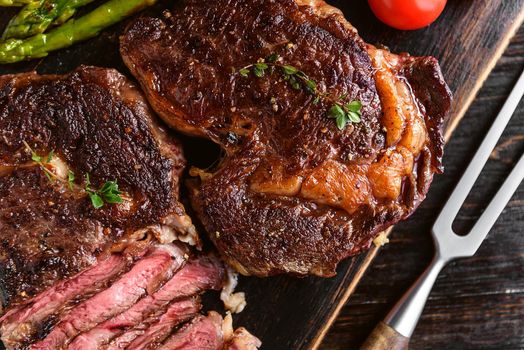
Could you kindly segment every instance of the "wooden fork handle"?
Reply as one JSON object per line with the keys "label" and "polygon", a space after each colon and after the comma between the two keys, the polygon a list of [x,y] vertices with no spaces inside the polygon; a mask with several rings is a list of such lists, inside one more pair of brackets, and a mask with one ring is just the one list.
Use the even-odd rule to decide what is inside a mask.
{"label": "wooden fork handle", "polygon": [[408,348],[409,338],[404,336],[399,333],[389,325],[382,321],[378,324],[362,346],[359,350],[407,350]]}

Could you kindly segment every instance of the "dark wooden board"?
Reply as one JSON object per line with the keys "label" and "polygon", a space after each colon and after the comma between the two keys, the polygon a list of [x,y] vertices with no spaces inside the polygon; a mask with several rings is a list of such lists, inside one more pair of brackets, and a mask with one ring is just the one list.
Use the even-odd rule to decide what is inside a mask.
{"label": "dark wooden board", "polygon": [[[347,17],[359,30],[367,42],[387,44],[393,51],[407,51],[417,55],[433,55],[440,59],[444,73],[455,95],[455,99],[449,131],[453,129],[503,50],[524,15],[524,0],[450,0],[445,12],[438,22],[423,30],[412,32],[395,31],[379,23],[370,12],[364,0],[329,1],[343,10]],[[309,278],[299,279],[282,276],[267,279],[245,278],[241,279],[240,288],[248,295],[248,308],[235,318],[236,324],[246,326],[263,339],[265,349],[309,349],[317,347],[340,309],[347,300],[378,250],[374,249],[368,253],[346,260],[339,268],[337,277],[330,279]],[[53,54],[40,61],[0,67],[0,74],[35,69],[43,73],[65,73],[80,64],[114,67],[127,74],[118,54],[118,34],[125,24],[121,24],[104,33],[100,37]],[[14,12],[2,9],[0,15],[0,26]],[[373,300],[374,296],[371,292],[368,300]]]}
{"label": "dark wooden board", "polygon": [[[475,350],[524,349],[524,236],[521,231],[524,221],[524,183],[517,191],[474,257],[458,260],[450,264],[443,270],[432,291],[423,314],[410,343],[410,350]],[[473,155],[514,84],[524,68],[524,26],[520,27],[518,34],[514,37],[451,138],[447,146],[448,152],[445,158],[446,176],[438,177],[434,182],[426,200],[411,219],[396,225],[389,244],[382,249],[368,270],[322,343],[321,350],[346,350],[357,349],[376,324],[387,312],[430,261],[433,252],[432,241],[428,231],[429,224],[434,221],[447,196],[458,181],[466,163]],[[471,227],[524,150],[524,100],[516,111],[478,182],[458,216],[455,228],[462,232]]]}

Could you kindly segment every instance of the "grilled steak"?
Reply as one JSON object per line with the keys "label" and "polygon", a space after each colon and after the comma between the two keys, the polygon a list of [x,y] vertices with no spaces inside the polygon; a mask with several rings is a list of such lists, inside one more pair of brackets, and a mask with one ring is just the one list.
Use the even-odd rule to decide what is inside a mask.
{"label": "grilled steak", "polygon": [[[225,267],[216,257],[204,255],[189,257],[186,248],[172,244],[157,244],[153,242],[140,249],[130,246],[123,254],[119,252],[99,261],[89,268],[61,282],[31,299],[24,304],[12,309],[0,319],[1,339],[7,349],[124,349],[148,349],[158,347],[172,333],[174,328],[198,315],[201,306],[199,295],[209,289],[220,290],[225,284]],[[94,283],[81,292],[78,287],[85,284],[86,279],[91,279]],[[113,277],[108,281],[109,270]]]}
{"label": "grilled steak", "polygon": [[[198,295],[209,289],[221,289],[225,281],[225,268],[217,258],[211,255],[192,256],[187,244],[166,243],[177,238],[191,244],[199,244],[195,229],[178,200],[178,183],[184,164],[179,145],[157,124],[140,92],[116,71],[91,67],[81,67],[70,74],[62,76],[40,76],[34,73],[0,76],[0,277],[6,310],[0,320],[1,340],[7,349],[106,349],[128,347],[139,349],[156,347],[173,332],[173,328],[197,316],[201,307]],[[109,181],[118,182],[119,201],[111,201],[102,192]],[[93,199],[93,194],[99,195],[102,206]]]}
{"label": "grilled steak", "polygon": [[[188,134],[210,139],[224,148],[226,156],[212,173],[198,172],[201,176],[190,183],[192,204],[214,243],[225,259],[241,273],[263,276],[285,272],[302,275],[332,276],[339,261],[368,247],[380,231],[410,215],[424,198],[434,173],[441,172],[442,142],[441,129],[450,105],[451,97],[435,58],[393,54],[366,44],[338,10],[319,0],[215,0],[183,0],[164,18],[139,18],[131,25],[121,40],[121,52],[126,64],[141,84],[152,107],[172,127]],[[340,130],[328,111],[336,104],[343,105],[353,101],[359,106],[360,119]]]}
{"label": "grilled steak", "polygon": [[[51,75],[41,76],[34,73],[0,76],[0,282],[5,305],[14,305],[93,264],[106,246],[132,236],[139,239],[146,228],[170,240],[177,235],[195,234],[195,230],[178,199],[178,181],[184,162],[179,145],[157,124],[140,92],[117,71],[100,68],[82,67],[70,74],[62,76]],[[46,307],[53,308],[82,291],[87,292],[99,282],[103,283],[119,270],[119,262],[113,257],[106,267],[99,266],[78,276],[77,281],[66,286],[55,286],[56,291],[66,289],[61,300],[52,300]],[[107,204],[95,210],[85,189],[88,173],[92,189],[98,189],[107,181],[117,181],[124,199],[122,204]],[[34,314],[30,311],[24,316],[30,320],[45,317],[46,312],[35,302],[38,313]],[[55,175],[48,179],[46,170]],[[31,159],[42,159],[40,164]],[[41,303],[49,302],[44,298]]]}

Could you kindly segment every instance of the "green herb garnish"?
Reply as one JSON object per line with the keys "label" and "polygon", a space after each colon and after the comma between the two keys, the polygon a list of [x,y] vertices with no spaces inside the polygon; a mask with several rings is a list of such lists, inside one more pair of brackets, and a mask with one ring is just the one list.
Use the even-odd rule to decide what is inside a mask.
{"label": "green herb garnish", "polygon": [[328,117],[334,119],[338,128],[341,130],[343,130],[348,122],[355,123],[359,123],[361,120],[361,112],[362,104],[359,100],[354,100],[350,102],[343,105],[336,103],[329,109],[328,113]]}
{"label": "green herb garnish", "polygon": [[[83,189],[88,195],[94,208],[101,208],[106,203],[122,203],[123,199],[117,181],[107,181],[98,189],[92,189],[89,173],[86,173],[85,178],[85,186]],[[53,172],[48,169],[48,165],[53,159],[54,155],[54,151],[49,152],[45,157],[39,155],[29,146],[27,142],[23,141],[26,148],[30,151],[32,160],[38,165],[50,182],[57,180],[64,183],[67,182],[68,186],[72,191],[75,186],[75,173],[69,169],[67,175],[67,180],[59,177]]]}
{"label": "green herb garnish", "polygon": [[73,171],[69,170],[68,171],[68,183],[70,190],[72,190],[74,185],[75,175]]}
{"label": "green herb garnish", "polygon": [[43,157],[39,155],[29,146],[27,142],[23,141],[22,141],[27,149],[29,150],[31,154],[31,158],[40,168],[44,173],[47,178],[51,183],[55,178],[56,180],[56,175],[50,170],[48,169],[47,164],[51,161],[55,151],[51,151],[46,157],[46,162],[43,161]]}
{"label": "green herb garnish", "polygon": [[[302,90],[316,97],[312,101],[313,105],[318,105],[322,99],[326,99],[332,94],[319,92],[317,82],[312,79],[305,73],[292,65],[279,63],[281,57],[277,54],[273,53],[265,59],[261,59],[257,62],[246,66],[238,70],[239,75],[245,78],[249,77],[251,73],[257,77],[261,78],[268,74],[272,74],[276,67],[281,72],[283,80],[287,81],[291,88],[298,90]],[[328,111],[328,117],[334,119],[339,130],[343,130],[348,122],[357,123],[361,122],[361,112],[362,104],[359,100],[354,100],[348,103],[343,102],[347,97],[347,93],[334,99],[337,100]]]}
{"label": "green herb garnish", "polygon": [[262,59],[255,63],[246,66],[238,70],[238,73],[243,77],[248,77],[252,73],[257,77],[264,77],[267,73],[271,74],[275,68],[279,68],[282,74],[284,80],[288,81],[292,88],[296,90],[300,90],[303,89],[312,94],[317,94],[317,83],[308,77],[304,72],[293,66],[278,63],[280,56],[276,53],[269,55],[266,59]]}
{"label": "green herb garnish", "polygon": [[85,180],[85,190],[89,196],[91,201],[94,208],[98,209],[102,207],[106,203],[122,203],[121,191],[120,191],[116,180],[114,181],[108,181],[103,184],[98,190],[92,188],[91,185],[89,173],[86,173]]}

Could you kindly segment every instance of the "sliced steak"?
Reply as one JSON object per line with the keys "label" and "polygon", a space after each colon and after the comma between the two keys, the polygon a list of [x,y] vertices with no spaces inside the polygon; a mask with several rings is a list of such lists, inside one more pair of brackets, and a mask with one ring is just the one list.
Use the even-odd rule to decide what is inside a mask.
{"label": "sliced steak", "polygon": [[68,279],[61,282],[40,294],[32,299],[26,304],[13,308],[0,319],[1,324],[0,328],[1,338],[5,346],[9,348],[14,348],[18,347],[22,344],[30,343],[31,341],[45,324],[46,319],[56,313],[73,299],[77,299],[89,294],[103,287],[123,270],[126,265],[125,258],[120,255],[113,255],[99,262],[90,268]]}
{"label": "sliced steak", "polygon": [[[183,235],[196,233],[179,201],[179,180],[184,164],[181,148],[157,123],[139,90],[123,76],[114,70],[90,67],[82,67],[67,75],[40,75],[33,73],[0,76],[0,283],[5,307],[30,298],[61,280],[71,276],[94,263],[102,250],[113,242],[148,229],[159,234],[167,234],[166,241],[181,235],[188,240],[195,239]],[[94,208],[85,190],[87,173],[89,174],[92,188],[97,189],[107,181],[117,180],[125,200],[120,204],[106,204],[100,209]],[[33,161],[27,145],[46,162],[45,167],[60,180],[49,181],[43,169]],[[68,185],[69,171],[74,173],[72,184]]]}
{"label": "sliced steak", "polygon": [[166,285],[163,289],[159,291],[159,299],[163,298],[167,299],[163,294],[176,293],[178,297],[189,296],[200,293],[205,290],[219,290],[223,287],[225,278],[225,270],[222,262],[213,256],[200,256],[190,260]]}
{"label": "sliced steak", "polygon": [[196,317],[189,323],[185,325],[173,335],[167,339],[163,345],[158,348],[158,350],[221,350],[224,342],[224,337],[222,329],[222,318],[217,312],[210,312],[207,317],[200,315]]}
{"label": "sliced steak", "polygon": [[[214,141],[224,149],[226,156],[212,173],[196,171],[201,176],[190,183],[190,197],[195,210],[224,259],[242,273],[263,276],[280,273],[309,274],[333,276],[338,262],[369,247],[381,230],[409,216],[424,198],[434,173],[441,172],[442,142],[441,128],[450,106],[451,97],[435,58],[398,56],[366,44],[338,10],[319,0],[250,0],[228,1],[182,0],[163,18],[138,18],[121,39],[121,53],[126,64],[142,86],[152,107],[170,125],[180,131]],[[362,104],[360,122],[350,123],[342,131],[328,115],[331,106],[357,100]],[[295,69],[303,72],[293,78],[316,82],[316,96],[288,76]],[[261,60],[272,66],[261,73],[253,65]]]}
{"label": "sliced steak", "polygon": [[185,252],[173,245],[164,245],[152,248],[152,252],[147,255],[136,263],[131,270],[123,275],[108,288],[77,306],[61,318],[59,322],[44,339],[30,346],[30,349],[57,349],[67,345],[76,335],[89,330],[98,324],[128,309],[147,293],[152,293],[174,273],[184,262]]}
{"label": "sliced steak", "polygon": [[[133,329],[140,324],[151,315],[164,312],[167,306],[175,299],[186,297],[201,293],[209,289],[219,289],[223,286],[225,272],[223,266],[220,261],[213,257],[203,256],[191,260],[156,292],[143,298],[138,302],[127,310],[120,314],[104,322],[87,332],[76,337],[73,342],[69,345],[68,349],[88,350],[91,349],[96,350],[109,343],[115,338],[126,332],[137,332]],[[132,340],[129,335],[124,334],[123,336],[129,344]],[[123,340],[116,342],[122,344]],[[172,312],[176,312],[175,306]]]}
{"label": "sliced steak", "polygon": [[139,336],[130,343],[126,348],[129,350],[139,350],[156,349],[171,333],[174,327],[195,317],[201,307],[200,302],[198,298],[190,298],[171,304],[164,314],[159,317],[157,321],[152,323],[145,329],[144,333]]}

